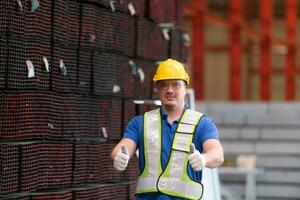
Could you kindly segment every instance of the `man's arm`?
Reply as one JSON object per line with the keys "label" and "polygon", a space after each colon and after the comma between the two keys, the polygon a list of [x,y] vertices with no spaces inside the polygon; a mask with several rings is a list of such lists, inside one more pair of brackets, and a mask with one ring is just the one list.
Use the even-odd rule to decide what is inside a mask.
{"label": "man's arm", "polygon": [[132,156],[136,151],[136,145],[134,141],[130,139],[126,138],[123,138],[114,148],[111,154],[111,158],[113,161],[115,157],[118,152],[121,148],[121,146],[124,144],[125,145],[127,149],[129,154],[129,158],[133,157]]}
{"label": "man's arm", "polygon": [[224,160],[224,155],[223,148],[220,142],[216,139],[208,139],[203,143],[204,155],[206,163],[205,166],[209,168],[213,168],[218,167],[223,164]]}

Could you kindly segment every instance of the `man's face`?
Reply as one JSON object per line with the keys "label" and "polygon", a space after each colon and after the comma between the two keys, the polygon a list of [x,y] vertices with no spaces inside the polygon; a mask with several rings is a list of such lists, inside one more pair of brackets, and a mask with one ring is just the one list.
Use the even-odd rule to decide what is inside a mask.
{"label": "man's face", "polygon": [[159,81],[157,84],[158,94],[163,106],[168,109],[174,109],[184,105],[184,101],[186,93],[186,85],[184,81],[182,80],[162,80],[164,81]]}

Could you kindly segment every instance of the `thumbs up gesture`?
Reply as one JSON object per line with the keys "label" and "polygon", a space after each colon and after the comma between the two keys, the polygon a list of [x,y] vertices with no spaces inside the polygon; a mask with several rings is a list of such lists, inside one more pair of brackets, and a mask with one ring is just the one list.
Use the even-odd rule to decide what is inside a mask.
{"label": "thumbs up gesture", "polygon": [[192,167],[195,171],[201,171],[205,166],[205,159],[203,154],[202,154],[197,150],[196,149],[194,144],[192,143],[190,146],[190,155],[188,157],[189,162]]}
{"label": "thumbs up gesture", "polygon": [[126,168],[128,164],[129,160],[129,155],[128,150],[124,144],[123,145],[122,143],[121,148],[116,155],[114,159],[114,160],[113,164],[115,169],[119,171],[124,171]]}

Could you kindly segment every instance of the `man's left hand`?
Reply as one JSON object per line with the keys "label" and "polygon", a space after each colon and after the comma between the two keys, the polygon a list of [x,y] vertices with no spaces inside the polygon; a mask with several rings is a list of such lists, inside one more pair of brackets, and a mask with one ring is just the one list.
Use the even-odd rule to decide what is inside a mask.
{"label": "man's left hand", "polygon": [[190,155],[188,157],[189,162],[192,167],[195,171],[201,171],[205,166],[205,159],[204,155],[199,152],[199,151],[195,149],[195,145],[192,143],[190,147]]}

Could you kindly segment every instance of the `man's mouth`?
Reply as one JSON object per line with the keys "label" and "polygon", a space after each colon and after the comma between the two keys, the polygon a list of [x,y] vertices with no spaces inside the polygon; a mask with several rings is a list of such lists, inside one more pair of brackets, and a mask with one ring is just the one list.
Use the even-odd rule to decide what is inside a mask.
{"label": "man's mouth", "polygon": [[175,98],[175,97],[170,96],[166,96],[166,99],[171,100]]}

